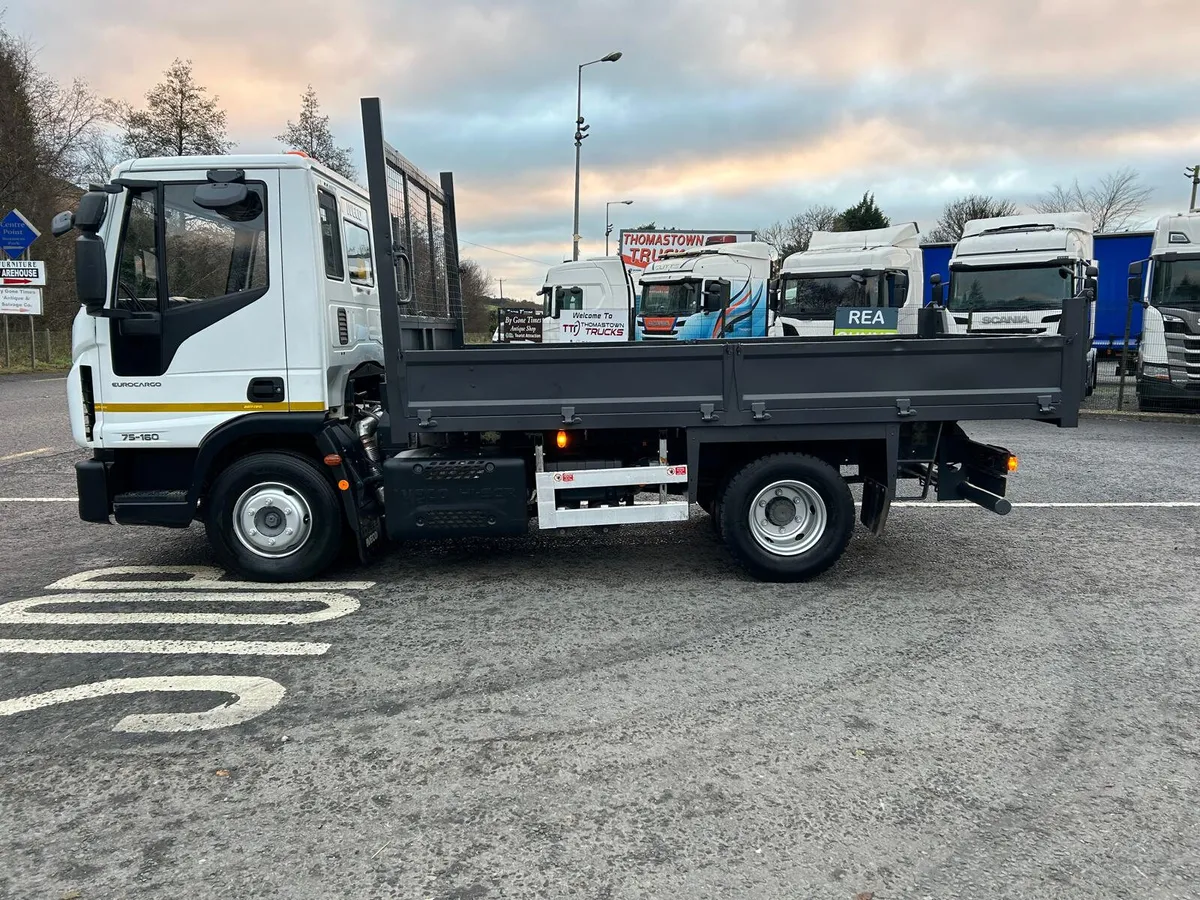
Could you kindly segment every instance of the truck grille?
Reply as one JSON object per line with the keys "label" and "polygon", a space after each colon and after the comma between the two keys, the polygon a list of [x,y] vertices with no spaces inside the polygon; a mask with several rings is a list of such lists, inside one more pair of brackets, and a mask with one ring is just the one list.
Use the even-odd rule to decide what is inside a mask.
{"label": "truck grille", "polygon": [[1172,369],[1182,369],[1189,380],[1200,381],[1200,335],[1189,334],[1172,331],[1165,335],[1168,361]]}

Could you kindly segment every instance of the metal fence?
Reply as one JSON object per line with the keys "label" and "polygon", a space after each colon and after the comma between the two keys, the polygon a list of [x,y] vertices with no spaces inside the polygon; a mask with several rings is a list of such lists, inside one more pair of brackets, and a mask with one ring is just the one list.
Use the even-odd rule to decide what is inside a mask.
{"label": "metal fence", "polygon": [[69,368],[71,364],[71,332],[36,327],[36,320],[31,330],[29,317],[3,316],[4,331],[0,338],[0,371],[14,372],[23,371],[60,370]]}
{"label": "metal fence", "polygon": [[1115,352],[1099,356],[1095,392],[1084,401],[1084,408],[1101,411],[1169,413],[1193,416],[1200,415],[1200,376],[1194,375],[1180,353],[1170,353],[1167,367],[1147,366],[1145,374],[1139,377],[1139,354],[1136,349],[1125,354]]}

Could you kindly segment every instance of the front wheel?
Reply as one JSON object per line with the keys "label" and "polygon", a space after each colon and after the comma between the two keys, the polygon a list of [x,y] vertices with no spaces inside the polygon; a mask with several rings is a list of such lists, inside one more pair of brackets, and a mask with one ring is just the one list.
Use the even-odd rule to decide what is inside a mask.
{"label": "front wheel", "polygon": [[719,504],[722,530],[726,544],[744,568],[761,581],[792,582],[812,578],[830,568],[844,552],[854,531],[855,505],[848,486],[837,470],[821,460],[803,454],[785,453],[763,457],[745,466],[730,481]]}
{"label": "front wheel", "polygon": [[208,538],[219,561],[225,568],[256,581],[281,582],[305,580],[321,573],[332,563],[341,547],[342,515],[335,488],[315,464],[303,456],[288,453],[267,452],[250,455],[233,463],[217,477],[207,498],[205,522]]}

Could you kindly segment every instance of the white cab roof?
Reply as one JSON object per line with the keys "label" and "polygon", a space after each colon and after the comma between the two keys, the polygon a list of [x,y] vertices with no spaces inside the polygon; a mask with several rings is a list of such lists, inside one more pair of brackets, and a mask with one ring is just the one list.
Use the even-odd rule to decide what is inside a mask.
{"label": "white cab roof", "polygon": [[1031,229],[1051,227],[1057,229],[1091,232],[1093,227],[1091,218],[1086,212],[1068,212],[1064,213],[1032,213],[972,220],[965,223],[962,234],[963,238],[981,235],[986,233],[1021,228]]}
{"label": "white cab roof", "polygon": [[1152,245],[1154,254],[1173,251],[1185,254],[1200,253],[1200,212],[1161,216],[1157,221]]}
{"label": "white cab roof", "polygon": [[865,250],[886,247],[920,247],[920,232],[917,224],[914,222],[885,228],[848,232],[813,232],[807,252],[834,250]]}

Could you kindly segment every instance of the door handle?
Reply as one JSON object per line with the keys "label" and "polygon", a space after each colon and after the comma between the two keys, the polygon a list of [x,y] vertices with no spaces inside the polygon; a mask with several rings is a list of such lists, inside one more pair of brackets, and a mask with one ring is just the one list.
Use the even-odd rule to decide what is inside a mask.
{"label": "door handle", "polygon": [[282,378],[276,377],[263,377],[252,379],[249,383],[247,394],[247,401],[254,403],[276,403],[284,401],[284,383]]}

